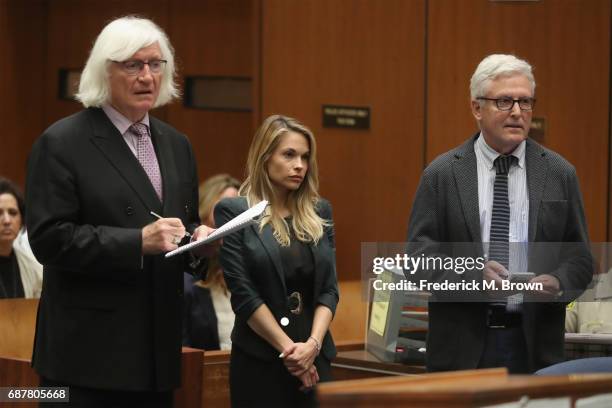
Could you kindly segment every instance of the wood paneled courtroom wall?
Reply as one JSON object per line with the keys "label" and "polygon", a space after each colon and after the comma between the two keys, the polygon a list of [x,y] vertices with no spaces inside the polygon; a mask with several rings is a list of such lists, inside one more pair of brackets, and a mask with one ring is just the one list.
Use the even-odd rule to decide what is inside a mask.
{"label": "wood paneled courtroom wall", "polygon": [[[3,131],[0,135],[0,173],[23,183],[25,160],[34,139],[48,124],[81,108],[77,103],[57,99],[58,68],[81,68],[93,39],[108,19],[131,12],[154,18],[168,33],[176,49],[181,83],[185,75],[251,76],[254,81],[254,112],[207,111],[187,108],[178,102],[155,113],[189,135],[196,151],[201,178],[223,171],[242,178],[246,152],[256,124],[271,113],[283,113],[299,118],[314,130],[318,140],[321,193],[333,203],[337,234],[339,277],[344,280],[359,279],[360,242],[404,240],[410,208],[422,169],[432,158],[465,140],[477,128],[469,110],[469,79],[478,61],[491,52],[511,52],[530,61],[535,66],[537,104],[534,116],[546,119],[544,144],[566,156],[576,167],[581,182],[592,241],[609,240],[610,210],[610,28],[611,0],[541,0],[533,2],[509,2],[482,0],[302,0],[298,1],[276,0],[121,0],[0,0],[0,84]],[[371,107],[371,129],[363,131],[322,128],[321,104]]]}
{"label": "wood paneled courtroom wall", "polygon": [[[340,279],[359,279],[361,241],[405,241],[408,212],[423,166],[424,128],[424,91],[425,1],[388,0],[383,2],[375,0],[297,1],[265,0],[262,8],[261,71],[261,117],[280,112],[298,118],[313,130],[317,139],[321,194],[332,202],[336,230],[337,266]],[[371,126],[369,130],[354,130],[323,128],[321,118],[322,104],[367,107],[371,108]]]}

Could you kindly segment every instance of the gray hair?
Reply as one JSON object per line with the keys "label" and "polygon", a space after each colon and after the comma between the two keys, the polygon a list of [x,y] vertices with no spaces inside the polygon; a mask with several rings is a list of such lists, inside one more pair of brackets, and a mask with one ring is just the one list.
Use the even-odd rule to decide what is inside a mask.
{"label": "gray hair", "polygon": [[105,26],[98,36],[92,48],[88,59],[80,79],[79,88],[76,97],[85,107],[99,107],[110,100],[110,91],[108,67],[112,60],[117,61],[123,61],[128,59],[142,48],[158,43],[162,56],[167,62],[163,72],[159,95],[154,107],[161,106],[169,102],[175,97],[180,96],[175,80],[176,71],[174,57],[174,51],[166,35],[162,29],[150,20],[134,16],[126,16],[114,20]]}
{"label": "gray hair", "polygon": [[477,67],[471,78],[470,85],[471,99],[474,100],[478,97],[484,96],[491,81],[503,76],[524,75],[530,83],[532,93],[534,95],[536,83],[532,71],[532,67],[527,61],[520,59],[513,55],[499,54],[493,54],[484,58]]}

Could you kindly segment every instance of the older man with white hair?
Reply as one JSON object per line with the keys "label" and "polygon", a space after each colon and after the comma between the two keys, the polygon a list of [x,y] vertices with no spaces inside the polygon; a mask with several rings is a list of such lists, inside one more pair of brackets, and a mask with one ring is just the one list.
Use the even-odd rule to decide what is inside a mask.
{"label": "older man with white hair", "polygon": [[[512,55],[493,54],[481,60],[471,79],[471,110],[480,130],[460,146],[438,157],[425,169],[415,199],[408,229],[408,248],[415,253],[434,253],[444,247],[445,255],[458,255],[469,242],[474,256],[486,258],[485,269],[462,275],[450,270],[433,271],[426,278],[436,281],[461,281],[470,277],[489,289],[484,293],[463,293],[461,299],[442,293],[435,293],[429,305],[429,328],[427,342],[427,368],[432,371],[500,367],[507,367],[511,373],[528,373],[563,360],[564,324],[565,304],[583,290],[591,280],[593,260],[588,248],[588,238],[581,193],[574,167],[561,156],[528,138],[535,101],[535,82],[531,65]],[[539,287],[527,293],[501,292],[506,278],[520,275],[536,274],[529,280]]]}
{"label": "older man with white hair", "polygon": [[177,95],[173,50],[165,33],[150,20],[136,17],[123,17],[108,23],[95,41],[81,78],[77,97],[87,109],[52,124],[35,143],[28,162],[27,190],[29,239],[34,253],[44,267],[44,281],[37,322],[33,366],[41,377],[41,386],[70,386],[70,406],[105,407],[172,406],[172,390],[180,384],[181,320],[183,271],[195,260],[189,256],[164,259],[163,253],[175,249],[189,231],[196,240],[207,235],[210,229],[198,224],[198,180],[194,156],[188,139],[172,127],[148,115],[152,108],[166,104]]}

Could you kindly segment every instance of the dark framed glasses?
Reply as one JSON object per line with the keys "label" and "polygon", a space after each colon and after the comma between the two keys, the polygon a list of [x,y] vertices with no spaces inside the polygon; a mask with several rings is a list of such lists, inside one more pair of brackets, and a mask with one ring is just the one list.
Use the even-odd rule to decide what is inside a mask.
{"label": "dark framed glasses", "polygon": [[495,98],[478,97],[475,99],[479,100],[494,101],[497,108],[501,111],[509,111],[513,109],[515,103],[518,103],[519,107],[522,111],[532,111],[535,105],[536,99],[529,97],[523,98],[513,99],[509,97]]}
{"label": "dark framed glasses", "polygon": [[140,73],[143,69],[145,65],[148,65],[151,73],[157,74],[163,71],[167,62],[167,60],[157,59],[146,61],[134,59],[129,60],[121,61],[111,61],[118,64],[119,64],[126,73],[130,75],[136,75]]}

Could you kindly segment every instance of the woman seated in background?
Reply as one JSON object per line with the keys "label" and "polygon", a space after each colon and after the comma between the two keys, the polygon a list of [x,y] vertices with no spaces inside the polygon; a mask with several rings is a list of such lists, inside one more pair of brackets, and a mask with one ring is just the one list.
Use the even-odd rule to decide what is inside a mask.
{"label": "woman seated in background", "polygon": [[[196,277],[188,273],[184,273],[184,296],[183,345],[190,347],[208,350],[231,350],[231,341],[230,336],[234,321],[234,314],[231,308],[229,292],[225,283],[219,263],[217,250],[213,256],[209,258],[207,268],[202,277]],[[226,174],[221,174],[211,177],[201,184],[199,192],[199,213],[201,221],[206,225],[214,228],[213,210],[216,203],[223,198],[237,196],[240,185],[239,181]]]}
{"label": "woman seated in background", "polygon": [[220,201],[215,208],[215,222],[220,226],[262,200],[267,200],[269,205],[259,223],[226,236],[221,247],[220,262],[231,294],[231,300],[236,319],[232,335],[232,348],[230,364],[230,392],[232,407],[298,407],[315,405],[313,386],[319,381],[330,380],[330,362],[335,356],[336,350],[328,329],[338,302],[338,293],[335,265],[334,233],[330,203],[319,197],[315,139],[311,131],[294,119],[275,115],[266,119],[254,136],[247,158],[247,178],[240,189],[240,197]]}
{"label": "woman seated in background", "polygon": [[30,253],[21,249],[21,247],[14,245],[16,239],[23,227],[23,216],[25,212],[25,204],[23,196],[19,188],[13,183],[7,179],[0,177],[0,298],[39,298],[42,287],[42,267]]}

